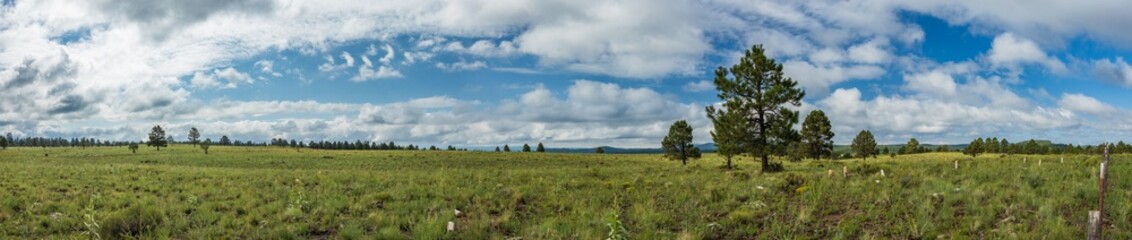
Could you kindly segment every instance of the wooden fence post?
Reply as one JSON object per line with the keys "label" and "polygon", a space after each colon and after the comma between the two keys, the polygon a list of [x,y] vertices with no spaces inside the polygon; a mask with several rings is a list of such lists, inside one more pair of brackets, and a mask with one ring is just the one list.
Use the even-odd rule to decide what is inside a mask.
{"label": "wooden fence post", "polygon": [[1100,240],[1100,211],[1088,211],[1088,218],[1089,224],[1087,228],[1087,240]]}
{"label": "wooden fence post", "polygon": [[1091,240],[1096,239],[1098,240],[1103,238],[1102,229],[1103,231],[1104,215],[1104,200],[1107,183],[1107,167],[1109,160],[1109,144],[1105,143],[1104,156],[1104,160],[1100,163],[1099,176],[1100,176],[1099,183],[1099,202],[1098,211],[1089,211],[1089,225],[1087,231],[1087,239]]}

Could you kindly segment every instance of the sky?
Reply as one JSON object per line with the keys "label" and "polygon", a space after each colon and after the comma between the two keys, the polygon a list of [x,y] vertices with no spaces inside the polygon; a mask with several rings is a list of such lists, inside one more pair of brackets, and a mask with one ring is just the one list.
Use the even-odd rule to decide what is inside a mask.
{"label": "sky", "polygon": [[0,130],[17,136],[80,137],[140,141],[154,124],[165,127],[167,134],[184,141],[190,127],[199,127],[202,137],[260,141],[276,138],[303,140],[367,140],[421,145],[490,146],[544,143],[549,147],[657,147],[673,121],[686,119],[694,129],[694,143],[709,142],[712,126],[703,108],[719,103],[712,80],[715,68],[732,66],[752,46],[759,43],[807,93],[798,111],[823,110],[832,122],[836,144],[848,144],[858,131],[869,129],[881,144],[903,143],[914,137],[924,144],[965,143],[977,137],[1004,137],[1011,141],[1046,139],[1061,143],[1090,144],[1132,139],[1132,18],[1127,1],[975,0],[814,0],[662,0],[564,1],[466,0],[462,1],[144,0],[0,0]]}

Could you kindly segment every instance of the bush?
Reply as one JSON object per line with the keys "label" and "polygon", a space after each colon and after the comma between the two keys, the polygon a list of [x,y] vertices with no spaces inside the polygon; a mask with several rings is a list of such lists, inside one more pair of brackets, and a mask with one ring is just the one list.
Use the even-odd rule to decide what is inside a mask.
{"label": "bush", "polygon": [[781,172],[785,170],[784,166],[780,163],[776,162],[770,162],[767,167],[762,171],[765,172],[769,172],[767,173],[774,172]]}
{"label": "bush", "polygon": [[785,180],[784,184],[780,188],[780,190],[787,193],[796,191],[797,189],[801,187],[806,183],[806,178],[801,175],[794,173],[790,173],[785,176]]}
{"label": "bush", "polygon": [[100,226],[100,235],[109,238],[129,237],[138,238],[144,233],[151,231],[163,223],[164,219],[164,214],[160,211],[154,208],[140,205],[135,205],[106,218]]}

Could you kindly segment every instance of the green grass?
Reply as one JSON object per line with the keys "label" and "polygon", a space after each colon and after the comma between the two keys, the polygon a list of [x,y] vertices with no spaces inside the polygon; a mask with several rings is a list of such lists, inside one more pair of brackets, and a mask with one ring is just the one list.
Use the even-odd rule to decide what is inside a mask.
{"label": "green grass", "polygon": [[[356,239],[496,239],[518,236],[528,239],[603,239],[610,234],[610,224],[621,225],[632,239],[862,239],[958,238],[1075,239],[1084,237],[1087,211],[1097,208],[1098,156],[1067,156],[1062,164],[1057,156],[1011,156],[985,155],[974,159],[954,153],[935,153],[861,160],[786,162],[786,173],[761,174],[751,157],[740,158],[737,170],[722,170],[723,160],[712,154],[681,167],[680,162],[661,160],[659,155],[620,155],[422,151],[327,151],[266,147],[213,147],[207,156],[191,146],[178,145],[160,151],[144,148],[134,155],[125,148],[16,148],[0,151],[0,238],[87,238],[92,218],[102,238],[250,239],[311,238]],[[1132,156],[1113,157],[1106,208],[1106,238],[1131,239],[1132,201]],[[445,228],[448,221],[456,221],[457,231],[449,233]],[[840,177],[843,166],[851,171],[849,178]],[[454,216],[454,208],[466,213],[461,219]],[[958,159],[960,170],[952,169]]]}

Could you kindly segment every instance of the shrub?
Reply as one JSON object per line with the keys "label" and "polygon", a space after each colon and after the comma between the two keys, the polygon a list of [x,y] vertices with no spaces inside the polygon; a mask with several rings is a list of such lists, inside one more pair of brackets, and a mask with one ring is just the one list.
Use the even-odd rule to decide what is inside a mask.
{"label": "shrub", "polygon": [[101,230],[99,235],[110,238],[125,237],[129,237],[138,238],[144,233],[151,231],[163,223],[164,219],[164,214],[160,211],[154,208],[140,205],[135,205],[108,217],[100,224]]}
{"label": "shrub", "polygon": [[763,169],[763,172],[769,172],[767,173],[774,172],[781,172],[785,170],[784,166],[780,163],[776,162],[772,162],[770,163],[769,163],[766,169]]}
{"label": "shrub", "polygon": [[780,190],[787,193],[796,191],[797,189],[801,187],[806,183],[806,178],[801,175],[794,173],[790,173],[785,176],[785,181],[783,185],[781,185]]}

